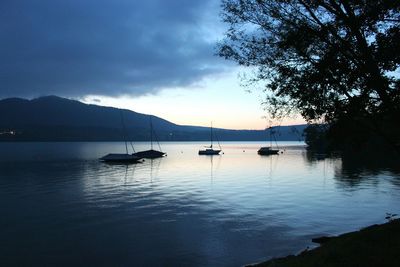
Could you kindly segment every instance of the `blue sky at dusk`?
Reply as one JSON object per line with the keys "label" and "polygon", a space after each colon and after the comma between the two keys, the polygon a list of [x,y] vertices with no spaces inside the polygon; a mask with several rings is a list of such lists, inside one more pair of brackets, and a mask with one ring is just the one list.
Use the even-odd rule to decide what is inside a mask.
{"label": "blue sky at dusk", "polygon": [[[223,38],[224,26],[219,17],[220,9],[220,0],[187,1],[183,0],[156,0],[138,1],[116,0],[112,1],[100,0],[43,0],[39,1],[27,0],[6,0],[1,3],[0,14],[0,37],[2,41],[0,68],[0,98],[13,97],[32,98],[47,95],[56,95],[80,100],[89,103],[126,108],[140,112],[153,114],[179,124],[208,125],[212,119],[218,127],[242,129],[263,129],[267,122],[261,117],[265,114],[260,104],[261,100],[260,92],[247,93],[239,84],[238,73],[242,71],[234,64],[216,56],[216,43]],[[299,119],[285,121],[284,124],[303,122]]]}

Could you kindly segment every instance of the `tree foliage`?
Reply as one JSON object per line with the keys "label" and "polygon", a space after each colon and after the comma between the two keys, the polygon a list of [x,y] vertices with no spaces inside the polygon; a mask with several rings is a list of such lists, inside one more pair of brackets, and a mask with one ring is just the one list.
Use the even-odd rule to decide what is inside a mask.
{"label": "tree foliage", "polygon": [[219,45],[219,55],[243,65],[257,68],[256,80],[265,82],[265,90],[269,92],[265,102],[267,109],[275,115],[293,109],[309,121],[321,119],[332,124],[343,118],[355,120],[374,130],[382,132],[382,121],[392,123],[398,119],[400,103],[400,82],[399,78],[400,50],[400,1],[386,0],[310,0],[222,0],[223,20],[230,26],[226,33],[225,38]]}

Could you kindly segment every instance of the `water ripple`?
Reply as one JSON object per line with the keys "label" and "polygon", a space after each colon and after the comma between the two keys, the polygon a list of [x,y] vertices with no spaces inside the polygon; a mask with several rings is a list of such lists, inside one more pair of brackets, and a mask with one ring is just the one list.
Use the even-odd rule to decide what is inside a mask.
{"label": "water ripple", "polygon": [[[353,172],[344,171],[340,159],[308,160],[301,146],[291,147],[288,142],[284,155],[263,157],[256,154],[256,148],[262,144],[248,143],[228,143],[224,145],[225,154],[217,157],[202,157],[197,155],[197,149],[202,143],[176,143],[164,144],[169,157],[132,165],[109,165],[98,162],[97,157],[114,146],[109,143],[83,143],[84,149],[78,144],[37,144],[31,143],[25,159],[12,160],[0,158],[0,201],[7,204],[0,207],[2,244],[0,248],[8,265],[30,265],[35,264],[64,266],[125,266],[129,265],[144,266],[175,265],[206,266],[237,266],[275,256],[298,252],[310,244],[310,237],[326,234],[334,234],[359,228],[372,223],[382,222],[386,212],[400,213],[400,179],[398,173],[385,169],[379,173],[363,172],[354,177]],[[35,156],[35,146],[43,146],[40,153],[57,156],[44,158]],[[68,149],[65,158],[56,153]],[[88,154],[91,150],[97,152],[95,156]]]}

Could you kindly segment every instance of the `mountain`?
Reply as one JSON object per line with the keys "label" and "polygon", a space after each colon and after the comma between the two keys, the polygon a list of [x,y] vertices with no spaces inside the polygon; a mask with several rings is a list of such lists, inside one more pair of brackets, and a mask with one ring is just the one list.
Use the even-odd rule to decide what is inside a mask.
{"label": "mountain", "polygon": [[[30,100],[16,98],[0,99],[0,141],[112,141],[123,140],[124,136],[130,140],[144,141],[150,139],[150,117],[159,141],[196,141],[209,140],[210,131],[208,127],[178,125],[158,117],[154,116],[116,108],[85,104],[77,101],[54,96],[48,96]],[[264,130],[240,130],[214,129],[220,140],[232,141],[257,140],[264,140],[268,137]],[[295,126],[284,126],[275,128],[277,140],[299,140],[306,125],[297,125]]]}

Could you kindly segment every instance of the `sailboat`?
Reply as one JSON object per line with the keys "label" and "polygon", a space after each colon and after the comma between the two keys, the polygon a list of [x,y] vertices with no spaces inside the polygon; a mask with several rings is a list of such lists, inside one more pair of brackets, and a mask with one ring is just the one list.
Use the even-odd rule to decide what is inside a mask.
{"label": "sailboat", "polygon": [[[123,128],[123,132],[125,145],[126,153],[111,153],[104,156],[100,158],[100,161],[108,163],[120,163],[120,164],[137,163],[142,162],[143,157],[138,156],[133,154],[129,154],[128,149],[128,147],[126,137],[126,131],[123,119],[122,109],[121,111],[120,109],[121,121]],[[134,149],[132,144],[131,142],[132,149],[134,152]]]}
{"label": "sailboat", "polygon": [[150,131],[151,149],[149,150],[147,150],[134,153],[133,155],[143,158],[147,158],[151,159],[158,158],[168,155],[166,153],[161,151],[161,149],[160,145],[157,139],[156,140],[157,143],[160,150],[160,151],[154,150],[153,147],[153,133],[155,136],[155,133],[153,129],[152,118],[150,115]]}
{"label": "sailboat", "polygon": [[279,154],[280,150],[278,149],[273,149],[272,146],[272,127],[269,128],[270,132],[270,146],[268,147],[262,147],[256,152],[260,155],[270,155]]}
{"label": "sailboat", "polygon": [[214,149],[213,146],[213,129],[212,124],[211,122],[210,135],[211,143],[209,147],[207,145],[206,149],[202,150],[199,150],[198,154],[201,155],[218,155],[222,151],[218,141],[219,149]]}

